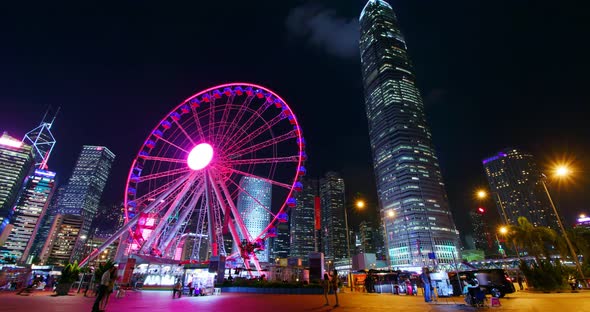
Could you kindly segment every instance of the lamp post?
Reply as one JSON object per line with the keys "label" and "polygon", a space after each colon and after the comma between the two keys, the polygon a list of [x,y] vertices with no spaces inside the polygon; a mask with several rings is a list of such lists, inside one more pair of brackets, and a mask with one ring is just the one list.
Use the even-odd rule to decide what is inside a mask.
{"label": "lamp post", "polygon": [[[549,192],[546,183],[547,178],[543,173],[540,180],[546,194],[549,200],[550,204],[557,219],[558,224],[568,246],[568,248],[575,263],[576,268],[586,287],[588,286],[585,278],[577,255],[572,244],[562,223],[559,215],[555,205]],[[568,176],[572,172],[567,166],[563,165],[558,165],[554,171],[554,175],[558,178],[564,178]]]}
{"label": "lamp post", "polygon": [[[344,210],[345,224],[346,234],[347,256],[348,256],[349,264],[348,283],[352,292],[352,288],[353,290],[351,271],[352,273],[352,262],[350,246],[350,231],[349,229],[347,208],[345,205]],[[365,208],[366,204],[364,200],[360,199],[358,199],[355,203],[355,207],[359,209],[361,209]]]}

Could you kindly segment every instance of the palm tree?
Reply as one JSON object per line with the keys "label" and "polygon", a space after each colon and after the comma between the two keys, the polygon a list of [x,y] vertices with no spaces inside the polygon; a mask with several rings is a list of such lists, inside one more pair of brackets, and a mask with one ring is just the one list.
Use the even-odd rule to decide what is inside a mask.
{"label": "palm tree", "polygon": [[518,247],[523,249],[536,258],[539,263],[542,257],[548,258],[552,255],[551,247],[558,247],[561,245],[557,233],[553,230],[547,227],[536,227],[532,224],[524,217],[518,217],[518,225],[510,225],[507,235],[507,238],[513,241]]}

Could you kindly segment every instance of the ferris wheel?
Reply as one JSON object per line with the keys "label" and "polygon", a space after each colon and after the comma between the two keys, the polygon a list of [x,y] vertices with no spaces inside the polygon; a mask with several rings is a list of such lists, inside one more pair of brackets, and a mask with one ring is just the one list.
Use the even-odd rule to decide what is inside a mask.
{"label": "ferris wheel", "polygon": [[[261,269],[257,255],[266,248],[268,238],[276,236],[276,224],[288,221],[287,210],[296,206],[295,193],[303,188],[299,179],[306,171],[302,164],[306,160],[305,143],[295,115],[287,103],[271,90],[250,83],[230,83],[204,90],[190,97],[171,110],[150,132],[132,163],[125,189],[125,226],[113,236],[120,236],[128,232],[127,253],[155,256],[171,259],[204,261],[206,257],[220,255],[243,261],[247,269],[252,262],[257,270]],[[229,238],[233,241],[233,248],[223,242]],[[192,248],[186,248],[187,240],[191,240]]]}

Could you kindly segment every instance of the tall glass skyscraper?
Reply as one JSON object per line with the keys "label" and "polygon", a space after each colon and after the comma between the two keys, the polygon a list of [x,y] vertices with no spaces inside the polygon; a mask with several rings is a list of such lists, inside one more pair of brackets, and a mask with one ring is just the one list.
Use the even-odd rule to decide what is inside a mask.
{"label": "tall glass skyscraper", "polygon": [[336,172],[328,172],[320,181],[321,215],[321,235],[323,251],[326,259],[333,260],[342,260],[348,258],[348,252],[344,212],[345,206],[345,187],[344,180]]}
{"label": "tall glass skyscraper", "polygon": [[547,226],[557,230],[558,226],[556,217],[551,208],[541,184],[541,173],[537,167],[532,155],[517,149],[512,148],[503,150],[494,155],[483,160],[483,165],[489,184],[493,199],[503,220],[510,224],[516,225],[518,217],[522,216],[527,218],[534,226]]}
{"label": "tall glass skyscraper", "polygon": [[373,164],[379,199],[381,216],[384,220],[387,249],[392,267],[417,267],[432,264],[428,256],[433,253],[439,263],[451,263],[460,259],[458,252],[459,237],[450,212],[442,177],[425,116],[421,95],[417,87],[412,65],[408,54],[405,40],[398,26],[397,18],[391,6],[383,0],[369,0],[363,10],[360,16],[361,33],[360,46],[363,81],[370,139],[373,155]]}
{"label": "tall glass skyscraper", "polygon": [[40,222],[44,215],[55,187],[55,173],[50,171],[36,169],[32,175],[28,176],[24,183],[24,188],[14,208],[14,217],[10,219],[13,227],[5,244],[0,249],[3,253],[7,253],[14,257],[21,263],[26,262],[33,245],[33,240],[42,222]]}
{"label": "tall glass skyscraper", "polygon": [[[270,183],[263,180],[250,177],[243,177],[240,181],[239,185],[245,191],[238,194],[237,208],[242,218],[249,233],[254,236],[257,236],[263,232],[270,222],[270,212],[272,197],[272,187]],[[257,253],[258,260],[261,262],[269,262],[269,251],[270,247],[267,240],[265,250]]]}
{"label": "tall glass skyscraper", "polygon": [[318,195],[318,181],[314,179],[302,179],[303,187],[302,191],[296,194],[297,206],[291,210],[290,224],[290,257],[302,258],[307,264],[309,254],[316,251],[315,218],[315,202]]}
{"label": "tall glass skyscraper", "polygon": [[97,213],[101,196],[107,181],[115,155],[107,148],[103,146],[96,146],[84,145],[76,163],[72,174],[64,190],[63,194],[60,194],[60,202],[58,202],[58,214],[80,216],[83,218],[83,222],[79,237],[72,252],[72,260],[80,260],[81,254],[92,223]]}
{"label": "tall glass skyscraper", "polygon": [[0,247],[4,244],[13,226],[9,224],[14,211],[14,206],[22,187],[24,180],[32,168],[33,160],[32,147],[10,136],[5,131],[0,138]]}

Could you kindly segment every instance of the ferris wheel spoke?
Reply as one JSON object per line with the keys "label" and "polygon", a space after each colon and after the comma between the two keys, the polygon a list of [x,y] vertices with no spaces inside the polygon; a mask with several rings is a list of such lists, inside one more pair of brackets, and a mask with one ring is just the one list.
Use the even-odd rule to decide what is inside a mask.
{"label": "ferris wheel spoke", "polygon": [[299,156],[288,156],[286,157],[265,158],[251,159],[242,159],[228,160],[223,162],[224,164],[229,165],[244,165],[265,164],[288,163],[299,163]]}
{"label": "ferris wheel spoke", "polygon": [[260,202],[257,198],[253,196],[246,190],[233,181],[234,180],[229,179],[230,182],[237,187],[240,191],[240,193],[244,193],[245,194],[253,200],[262,208],[265,210],[274,217],[277,216],[271,210]]}
{"label": "ferris wheel spoke", "polygon": [[197,128],[197,131],[199,135],[203,140],[205,137],[202,125],[201,124],[198,112],[197,113],[196,108],[191,105],[191,108],[193,119]]}
{"label": "ferris wheel spoke", "polygon": [[242,118],[246,111],[249,111],[249,109],[243,109],[245,108],[249,108],[252,101],[255,95],[251,95],[246,98],[244,102],[241,106],[242,109],[238,109],[236,114],[229,125],[223,133],[224,134],[220,137],[227,137],[232,130],[237,128],[235,125],[239,125]]}
{"label": "ferris wheel spoke", "polygon": [[245,132],[246,136],[239,138],[235,140],[233,145],[227,147],[226,150],[229,151],[236,150],[242,147],[250,142],[252,142],[259,136],[267,131],[271,131],[272,127],[284,119],[284,116],[279,114],[269,121],[264,123],[263,125],[253,131],[249,132]]}
{"label": "ferris wheel spoke", "polygon": [[295,131],[289,131],[289,132],[268,140],[259,143],[245,148],[241,150],[230,153],[229,152],[227,158],[234,158],[242,156],[246,154],[261,150],[270,146],[272,146],[289,139],[296,138],[298,133]]}
{"label": "ferris wheel spoke", "polygon": [[[188,205],[183,207],[181,214],[173,228],[169,232],[170,234],[162,240],[159,245],[159,249],[166,251],[168,250],[173,239],[177,235],[180,228],[184,223],[189,215],[191,215],[203,193],[203,188],[197,186],[193,191],[192,197]],[[202,183],[198,184],[201,185]]]}
{"label": "ferris wheel spoke", "polygon": [[[264,118],[262,118],[262,114],[266,109],[272,105],[272,104],[267,101],[267,102],[263,103],[256,111],[250,113],[252,113],[252,114],[244,123],[238,124],[235,127],[242,129],[247,132],[250,127],[256,122],[256,120],[260,119],[264,120]],[[226,149],[227,145],[227,144],[231,144],[236,141],[239,137],[238,135],[235,135],[240,132],[237,132],[237,131],[233,134],[228,138],[227,137],[226,144],[222,147]]]}
{"label": "ferris wheel spoke", "polygon": [[169,177],[174,176],[181,174],[191,172],[190,168],[181,168],[179,169],[175,169],[156,173],[150,174],[144,176],[140,176],[139,179],[140,182],[145,182],[150,180]]}
{"label": "ferris wheel spoke", "polygon": [[185,149],[175,144],[168,140],[163,138],[164,137],[159,137],[159,141],[160,140],[180,150],[188,154],[190,152]]}
{"label": "ferris wheel spoke", "polygon": [[289,190],[293,187],[292,186],[288,184],[279,182],[268,178],[265,178],[249,173],[236,169],[228,167],[221,167],[225,170],[228,170],[236,174],[261,180],[286,189]]}
{"label": "ferris wheel spoke", "polygon": [[227,98],[227,101],[223,108],[223,112],[222,115],[217,132],[215,135],[217,137],[223,133],[224,133],[225,128],[226,123],[227,125],[227,120],[229,119],[230,113],[232,110],[233,105],[232,104],[235,97],[233,94]]}
{"label": "ferris wheel spoke", "polygon": [[175,163],[181,163],[185,164],[187,163],[186,159],[169,158],[165,157],[149,156],[141,156],[141,158],[147,160],[164,162]]}
{"label": "ferris wheel spoke", "polygon": [[[173,120],[177,126],[178,126],[181,131],[185,136],[191,143],[194,147],[196,145],[195,141],[193,139],[187,132],[177,119],[173,119]],[[187,151],[183,149],[184,151],[188,153]]]}
{"label": "ferris wheel spoke", "polygon": [[170,191],[172,192],[179,187],[175,185],[182,181],[188,179],[191,173],[187,173],[187,174],[164,184],[139,197],[137,197],[133,200],[139,205],[145,202],[153,201],[156,198],[161,194]]}

